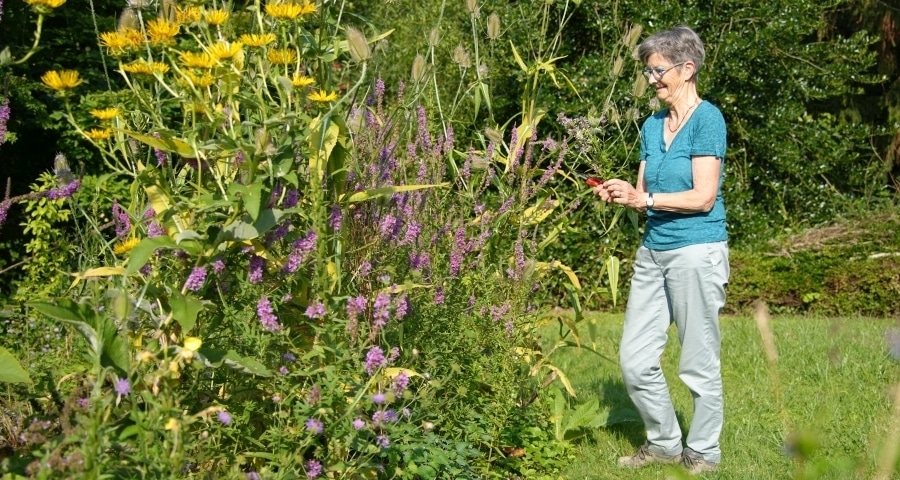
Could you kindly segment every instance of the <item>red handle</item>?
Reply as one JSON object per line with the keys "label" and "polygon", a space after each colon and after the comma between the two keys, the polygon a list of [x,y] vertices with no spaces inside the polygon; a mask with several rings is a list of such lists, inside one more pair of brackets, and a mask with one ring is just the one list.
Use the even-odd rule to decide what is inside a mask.
{"label": "red handle", "polygon": [[603,182],[599,179],[594,177],[589,177],[585,179],[586,184],[591,187],[595,187],[599,186]]}

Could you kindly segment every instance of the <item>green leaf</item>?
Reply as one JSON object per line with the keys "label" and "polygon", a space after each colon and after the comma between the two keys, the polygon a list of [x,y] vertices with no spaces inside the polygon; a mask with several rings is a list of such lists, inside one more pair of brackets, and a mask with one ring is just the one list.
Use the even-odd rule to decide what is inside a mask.
{"label": "green leaf", "polygon": [[173,318],[182,326],[184,332],[190,331],[196,323],[197,316],[204,308],[203,304],[201,300],[189,294],[183,295],[180,292],[176,291],[172,293],[169,303],[172,309]]}
{"label": "green leaf", "polygon": [[233,350],[229,350],[223,359],[223,363],[233,369],[264,377],[271,377],[272,373],[262,364],[254,359],[249,357],[243,357]]}
{"label": "green leaf", "polygon": [[184,140],[173,137],[166,133],[161,133],[159,139],[152,136],[121,129],[116,130],[154,148],[168,152],[173,152],[183,157],[190,158],[196,158],[197,156],[193,148]]}
{"label": "green leaf", "polygon": [[612,255],[606,259],[605,264],[610,285],[610,290],[614,306],[616,305],[618,296],[618,288],[620,268],[620,260]]}
{"label": "green leaf", "polygon": [[0,346],[0,383],[33,383],[28,374],[22,367],[14,355],[4,348]]}
{"label": "green leaf", "polygon": [[175,242],[169,236],[160,236],[162,237],[145,238],[135,247],[130,251],[126,273],[130,275],[136,272],[145,265],[152,254],[159,248],[176,248]]}
{"label": "green leaf", "polygon": [[439,184],[404,185],[384,187],[358,192],[342,196],[341,203],[357,203],[366,201],[380,197],[393,195],[394,193],[411,191],[438,187],[441,188],[449,186],[451,183],[443,183]]}
{"label": "green leaf", "polygon": [[272,229],[284,215],[284,211],[273,209],[271,210],[265,210],[259,215],[257,220],[254,223],[250,218],[245,217],[241,220],[233,222],[223,228],[220,235],[222,239],[236,241],[252,240]]}

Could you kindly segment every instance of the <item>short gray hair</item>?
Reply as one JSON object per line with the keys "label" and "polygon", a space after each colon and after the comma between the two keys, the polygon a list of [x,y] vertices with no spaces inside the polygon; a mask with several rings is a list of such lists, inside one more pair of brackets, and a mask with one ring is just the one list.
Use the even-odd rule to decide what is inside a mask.
{"label": "short gray hair", "polygon": [[670,29],[657,32],[652,35],[639,44],[637,48],[637,57],[645,65],[651,55],[658,54],[676,64],[691,61],[695,64],[696,68],[695,72],[691,79],[695,81],[705,59],[705,47],[698,34],[688,27],[683,25],[679,25]]}

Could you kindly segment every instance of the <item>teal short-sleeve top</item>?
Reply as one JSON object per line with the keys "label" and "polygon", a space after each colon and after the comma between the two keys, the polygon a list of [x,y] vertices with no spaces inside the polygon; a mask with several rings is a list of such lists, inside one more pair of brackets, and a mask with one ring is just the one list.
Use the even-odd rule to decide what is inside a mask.
{"label": "teal short-sleeve top", "polygon": [[669,109],[661,110],[645,120],[641,132],[641,160],[645,162],[644,177],[648,193],[674,193],[693,189],[692,158],[698,156],[715,156],[722,162],[718,190],[713,208],[708,212],[699,212],[688,214],[648,209],[643,244],[648,248],[656,250],[669,250],[690,245],[727,241],[725,209],[722,193],[727,132],[724,119],[719,109],[707,101],[702,101],[676,135],[667,150],[664,137],[665,120]]}

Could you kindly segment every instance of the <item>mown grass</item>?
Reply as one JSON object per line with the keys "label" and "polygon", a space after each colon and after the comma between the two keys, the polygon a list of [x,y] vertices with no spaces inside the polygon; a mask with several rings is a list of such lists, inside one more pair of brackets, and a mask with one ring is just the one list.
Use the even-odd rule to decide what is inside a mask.
{"label": "mown grass", "polygon": [[[778,353],[777,368],[769,369],[757,324],[750,317],[726,317],[721,320],[723,335],[722,358],[726,400],[726,421],[721,440],[723,459],[719,471],[703,478],[742,479],[818,478],[829,479],[874,478],[878,457],[892,424],[891,392],[900,380],[900,364],[888,355],[885,332],[898,326],[896,319],[776,317],[770,321]],[[609,359],[573,348],[556,352],[552,363],[565,371],[578,395],[572,405],[597,398],[602,410],[610,410],[609,426],[586,432],[575,444],[576,457],[559,476],[566,479],[645,479],[666,478],[671,469],[654,466],[638,471],[623,470],[616,465],[616,457],[632,453],[644,440],[644,430],[623,387],[618,364],[618,347],[623,315],[598,314],[580,324],[581,341]],[[691,395],[677,377],[677,365],[680,349],[672,327],[663,365],[683,431],[691,424]],[[555,329],[547,327],[547,341],[557,338]]]}

